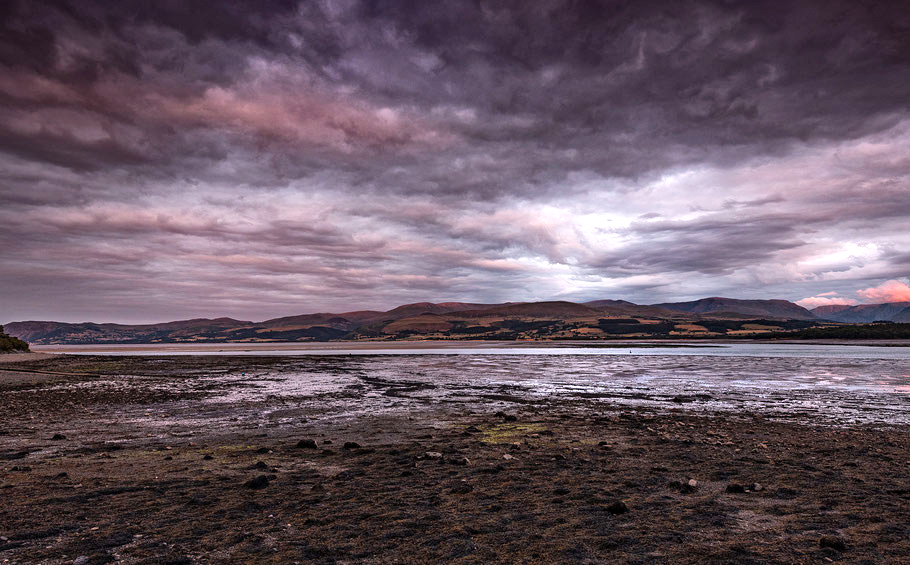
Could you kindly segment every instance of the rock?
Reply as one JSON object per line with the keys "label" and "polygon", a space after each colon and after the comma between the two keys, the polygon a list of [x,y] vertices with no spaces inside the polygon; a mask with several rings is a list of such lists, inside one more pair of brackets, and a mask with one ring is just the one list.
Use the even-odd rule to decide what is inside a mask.
{"label": "rock", "polygon": [[54,477],[59,479],[68,478],[69,476],[67,472],[60,472]]}
{"label": "rock", "polygon": [[481,430],[475,426],[472,425],[465,429],[466,432],[473,433],[477,433],[481,432]]}
{"label": "rock", "polygon": [[59,433],[55,433],[51,438],[51,440],[58,441],[67,439],[65,435]]}
{"label": "rock", "polygon": [[618,515],[623,514],[629,511],[628,506],[621,500],[616,500],[610,504],[604,509],[612,515]]}
{"label": "rock", "polygon": [[504,454],[502,458],[506,460],[510,460],[514,459],[514,456],[510,454]]}
{"label": "rock", "polygon": [[697,488],[698,484],[697,480],[693,479],[689,479],[687,483],[688,486],[693,489]]}
{"label": "rock", "polygon": [[455,465],[464,466],[470,465],[470,460],[466,457],[453,457],[446,460],[447,463]]}
{"label": "rock", "polygon": [[844,539],[836,536],[822,536],[819,541],[819,546],[822,548],[830,548],[839,551],[843,551],[847,549],[846,543]]}
{"label": "rock", "polygon": [[270,452],[269,448],[263,447],[256,450],[256,453],[261,454],[266,454]]}
{"label": "rock", "polygon": [[268,465],[262,461],[258,461],[250,468],[255,469],[264,470],[268,469]]}
{"label": "rock", "polygon": [[348,441],[343,444],[343,449],[357,449],[361,447],[359,443],[351,441]]}
{"label": "rock", "polygon": [[517,416],[509,414],[505,415],[503,419],[507,422],[513,422],[517,421]]}
{"label": "rock", "polygon": [[90,560],[88,556],[83,555],[76,557],[77,558],[73,561],[73,565],[86,565],[88,564]]}
{"label": "rock", "polygon": [[202,459],[207,461],[212,460],[213,460],[213,458],[212,456],[207,454],[208,455],[204,455]]}
{"label": "rock", "polygon": [[317,444],[315,440],[311,439],[303,439],[298,441],[295,448],[302,449],[317,449]]}
{"label": "rock", "polygon": [[726,493],[730,493],[739,494],[745,492],[745,488],[743,485],[736,483],[732,483],[726,486]]}
{"label": "rock", "polygon": [[428,459],[440,459],[444,456],[441,452],[429,451],[425,453],[425,457]]}
{"label": "rock", "polygon": [[474,490],[472,486],[466,482],[462,482],[455,485],[448,491],[452,494],[468,494]]}
{"label": "rock", "polygon": [[250,489],[263,489],[267,487],[269,483],[269,478],[264,475],[260,475],[244,483],[244,486]]}
{"label": "rock", "polygon": [[[684,482],[676,480],[669,482],[668,486],[673,489],[677,490],[682,493],[691,493],[695,491],[696,487],[691,486],[688,481]],[[696,485],[697,487],[697,480]]]}
{"label": "rock", "polygon": [[752,486],[752,490],[755,492],[759,492],[763,490],[764,488],[762,484],[758,483],[754,483]]}

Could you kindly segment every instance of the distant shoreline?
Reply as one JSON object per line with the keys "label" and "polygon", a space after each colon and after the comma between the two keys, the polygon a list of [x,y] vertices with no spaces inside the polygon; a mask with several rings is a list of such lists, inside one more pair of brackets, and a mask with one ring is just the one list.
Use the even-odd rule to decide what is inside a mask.
{"label": "distant shoreline", "polygon": [[77,353],[82,354],[103,354],[112,350],[122,353],[164,352],[171,351],[178,353],[195,350],[202,350],[216,354],[220,352],[226,353],[276,351],[317,351],[336,350],[340,353],[353,351],[392,350],[438,350],[443,351],[457,349],[600,348],[606,349],[643,348],[711,348],[744,343],[818,346],[841,346],[910,347],[910,340],[753,340],[735,339],[693,340],[689,342],[673,339],[669,340],[613,340],[599,341],[577,340],[525,341],[496,341],[474,340],[461,341],[433,340],[410,341],[404,340],[380,341],[272,342],[240,343],[125,343],[32,345],[33,353],[24,355],[39,355]]}

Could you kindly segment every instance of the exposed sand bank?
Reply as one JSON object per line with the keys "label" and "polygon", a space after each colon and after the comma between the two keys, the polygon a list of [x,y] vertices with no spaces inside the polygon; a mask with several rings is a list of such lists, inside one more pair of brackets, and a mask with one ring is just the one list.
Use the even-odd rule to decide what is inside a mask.
{"label": "exposed sand bank", "polygon": [[[0,393],[0,494],[0,562],[61,564],[78,563],[584,563],[901,563],[910,558],[910,526],[905,518],[910,498],[910,436],[907,428],[837,427],[767,420],[757,413],[707,414],[670,403],[662,410],[623,407],[590,399],[530,398],[513,389],[480,389],[472,400],[438,402],[431,396],[435,384],[356,374],[359,385],[313,396],[304,389],[294,397],[246,393],[250,371],[266,375],[286,359],[66,357],[22,364],[22,369],[102,375],[95,384],[75,378],[71,387],[38,385]],[[306,361],[336,366],[331,359]]]}

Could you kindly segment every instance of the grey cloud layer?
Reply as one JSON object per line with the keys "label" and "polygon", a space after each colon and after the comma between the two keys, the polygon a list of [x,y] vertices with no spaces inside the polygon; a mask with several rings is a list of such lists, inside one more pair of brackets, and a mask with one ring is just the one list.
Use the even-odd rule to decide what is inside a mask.
{"label": "grey cloud layer", "polygon": [[380,2],[323,1],[196,4],[134,2],[8,2],[0,13],[0,203],[1,283],[18,294],[0,304],[2,319],[48,317],[141,320],[222,314],[252,318],[350,306],[382,307],[416,299],[502,300],[615,297],[655,301],[715,294],[798,297],[906,276],[909,163],[902,148],[910,141],[910,17],[902,2]]}

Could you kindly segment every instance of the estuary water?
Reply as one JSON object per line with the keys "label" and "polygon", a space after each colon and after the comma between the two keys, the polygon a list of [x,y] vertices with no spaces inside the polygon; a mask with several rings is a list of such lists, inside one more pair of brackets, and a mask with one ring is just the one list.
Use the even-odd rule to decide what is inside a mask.
{"label": "estuary water", "polygon": [[82,354],[161,356],[225,356],[224,366],[231,369],[200,373],[195,385],[225,390],[208,401],[224,405],[269,397],[311,407],[316,412],[349,416],[361,412],[409,410],[441,402],[471,407],[551,402],[646,407],[661,410],[756,412],[768,417],[838,424],[910,424],[910,347],[776,343],[607,343],[602,346],[549,344],[429,343],[393,343],[148,345],[43,347],[36,350]]}

